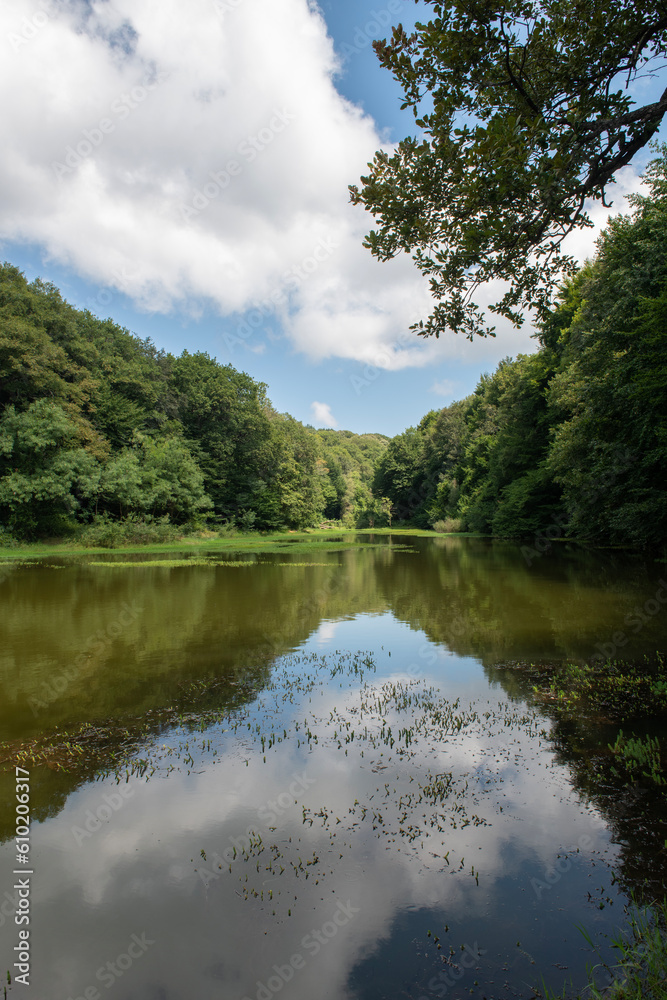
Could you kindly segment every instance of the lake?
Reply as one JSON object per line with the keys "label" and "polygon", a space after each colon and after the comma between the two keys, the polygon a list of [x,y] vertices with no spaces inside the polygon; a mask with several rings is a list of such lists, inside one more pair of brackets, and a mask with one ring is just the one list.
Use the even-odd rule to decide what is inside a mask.
{"label": "lake", "polygon": [[[22,947],[30,986],[13,981],[7,995],[53,1000],[272,1000],[349,1000],[534,997],[536,989],[585,984],[587,962],[613,961],[612,936],[626,925],[630,893],[664,890],[666,829],[663,793],[592,779],[585,762],[617,732],[603,721],[591,729],[560,718],[533,694],[526,664],[587,663],[599,653],[639,660],[667,647],[667,606],[660,599],[665,566],[636,555],[558,545],[531,556],[517,544],[484,539],[370,534],[304,552],[286,540],[281,552],[98,554],[0,563],[1,626],[0,679],[4,773],[0,881],[3,972],[12,969],[20,935],[14,912],[27,913]],[[29,789],[31,823],[25,864],[17,859],[15,762]]]}

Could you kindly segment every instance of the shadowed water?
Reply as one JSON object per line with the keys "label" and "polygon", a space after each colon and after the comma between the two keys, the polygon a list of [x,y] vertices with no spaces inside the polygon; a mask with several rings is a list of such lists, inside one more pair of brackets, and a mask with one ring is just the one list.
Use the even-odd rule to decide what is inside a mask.
{"label": "shadowed water", "polygon": [[[31,986],[13,985],[10,992],[44,1000],[78,998],[312,998],[532,997],[539,984],[584,983],[586,961],[596,960],[576,925],[582,924],[610,959],[609,933],[624,925],[628,890],[642,883],[642,865],[663,879],[655,844],[663,822],[662,798],[621,809],[616,791],[582,780],[577,747],[539,705],[508,661],[586,661],[601,651],[638,659],[666,646],[660,565],[629,556],[559,549],[527,563],[518,545],[470,539],[384,538],[342,552],[221,557],[97,556],[0,566],[3,641],[0,653],[0,715],[5,758],[46,737],[43,764],[31,764]],[[0,861],[2,958],[11,969],[18,929],[14,924],[14,773],[4,772]],[[87,722],[97,742],[74,762],[52,747]]]}

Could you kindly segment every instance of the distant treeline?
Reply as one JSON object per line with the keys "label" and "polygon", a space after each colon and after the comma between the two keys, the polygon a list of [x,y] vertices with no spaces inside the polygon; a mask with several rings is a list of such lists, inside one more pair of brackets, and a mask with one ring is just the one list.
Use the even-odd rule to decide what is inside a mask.
{"label": "distant treeline", "polygon": [[605,544],[664,545],[667,537],[667,161],[663,155],[646,172],[649,195],[632,197],[633,214],[612,220],[600,239],[595,259],[582,268],[562,292],[558,305],[538,330],[539,351],[502,362],[493,374],[483,376],[472,396],[425,416],[419,425],[395,437],[315,429],[276,411],[266,397],[266,386],[202,353],[170,355],[115,324],[69,306],[55,287],[38,279],[30,284],[11,263],[0,268],[0,521],[6,538],[37,538],[100,529],[120,521],[274,529],[301,528],[332,520],[359,527],[401,523],[447,531],[469,531],[528,538],[572,537]]}
{"label": "distant treeline", "polygon": [[561,294],[558,305],[538,330],[539,350],[535,354],[504,360],[493,374],[483,376],[472,396],[425,416],[419,425],[395,437],[379,460],[373,483],[374,493],[390,498],[395,516],[421,526],[437,524],[440,530],[467,530],[505,536],[541,537],[539,532],[609,544],[664,545],[667,540],[667,155],[662,157],[651,164],[645,176],[650,194],[632,197],[632,215],[612,219],[599,240],[596,257],[579,271]]}
{"label": "distant treeline", "polygon": [[381,435],[316,430],[276,411],[266,397],[266,386],[200,352],[172,356],[114,323],[68,305],[55,287],[38,279],[29,284],[19,269],[6,262],[0,269],[0,520],[5,540],[64,536],[96,524],[98,529],[111,522],[229,525],[267,529],[303,528],[329,518],[356,524],[372,500],[369,486],[377,459],[389,441]]}

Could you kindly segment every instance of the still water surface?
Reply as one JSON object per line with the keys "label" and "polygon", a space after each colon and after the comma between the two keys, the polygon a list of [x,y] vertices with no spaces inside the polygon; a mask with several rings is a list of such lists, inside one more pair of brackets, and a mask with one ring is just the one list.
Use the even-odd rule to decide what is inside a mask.
{"label": "still water surface", "polygon": [[[366,543],[331,553],[257,555],[91,556],[1,566],[0,720],[9,749],[91,723],[91,752],[64,771],[57,753],[31,768],[31,986],[13,985],[10,994],[45,1000],[140,1000],[311,1000],[532,997],[541,985],[584,984],[586,963],[596,959],[576,925],[583,924],[607,959],[612,955],[607,936],[624,925],[627,894],[649,874],[659,884],[664,879],[654,841],[663,821],[659,803],[620,807],[616,790],[586,786],[578,772],[577,755],[586,752],[536,704],[512,661],[584,661],[614,643],[620,656],[643,657],[666,647],[666,612],[635,614],[655,598],[665,567],[626,555],[559,549],[528,564],[517,545],[471,539],[370,538]],[[3,977],[18,939],[12,908],[14,774],[2,773],[3,810],[0,877]],[[99,777],[124,750],[139,764]]]}

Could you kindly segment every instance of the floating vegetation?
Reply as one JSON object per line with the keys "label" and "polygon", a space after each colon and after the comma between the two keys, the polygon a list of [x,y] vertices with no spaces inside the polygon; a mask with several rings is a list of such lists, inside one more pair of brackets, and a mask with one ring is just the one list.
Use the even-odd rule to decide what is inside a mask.
{"label": "floating vegetation", "polygon": [[[309,554],[330,554],[361,549],[381,549],[388,552],[415,552],[410,542],[412,537],[422,535],[432,537],[432,532],[416,530],[382,530],[373,532],[349,529],[342,534],[332,536],[329,531],[307,530],[302,532],[263,534],[256,532],[211,537],[205,532],[202,537],[185,536],[172,541],[118,544],[112,548],[115,553],[141,555],[173,552],[175,558],[182,558],[187,552],[217,555],[227,552],[237,555],[248,553],[259,554],[289,553]],[[44,565],[39,561],[45,557],[57,557],[68,561],[89,563],[90,557],[97,553],[109,556],[109,546],[92,547],[73,542],[23,544],[16,548],[0,547],[0,560],[25,565]]]}
{"label": "floating vegetation", "polygon": [[[238,813],[224,805],[225,821],[204,824],[178,866],[180,878],[192,878],[212,906],[240,905],[268,933],[309,913],[318,900],[333,899],[347,870],[363,881],[365,858],[401,859],[416,880],[430,879],[436,901],[448,899],[446,884],[483,902],[492,869],[483,851],[495,833],[502,843],[511,822],[523,818],[516,794],[527,768],[550,766],[553,744],[544,727],[544,711],[485,692],[469,702],[401,669],[396,656],[387,661],[397,673],[380,676],[372,652],[297,652],[204,679],[182,682],[177,703],[132,719],[112,720],[18,744],[0,744],[0,762],[70,771],[83,778],[172,779],[180,772],[188,794],[193,787],[189,778],[220,767],[220,793],[241,787]],[[660,772],[659,746],[623,734],[606,752],[632,780],[638,774]],[[268,789],[269,799],[247,825],[250,804],[244,787]],[[429,947],[451,965],[456,951],[429,931]],[[525,961],[535,962],[517,940],[516,948]]]}
{"label": "floating vegetation", "polygon": [[612,771],[615,775],[629,777],[630,780],[643,780],[658,786],[667,786],[667,779],[664,775],[658,738],[626,737],[621,729],[615,742],[609,749],[619,762],[620,770],[612,766]]}
{"label": "floating vegetation", "polygon": [[227,560],[229,561],[188,558],[172,559],[129,561],[91,561],[87,564],[92,567],[117,568],[147,568],[154,567],[167,568],[190,567],[213,567],[222,565],[232,567],[261,565],[255,560]]}
{"label": "floating vegetation", "polygon": [[57,771],[81,771],[88,775],[91,768],[100,767],[105,763],[136,753],[140,739],[127,728],[112,723],[107,725],[85,723],[71,731],[56,730],[48,735],[28,740],[16,741],[4,741],[0,743],[0,765],[31,767],[42,765]]}
{"label": "floating vegetation", "polygon": [[[659,738],[646,732],[654,719],[667,717],[667,671],[664,656],[658,651],[650,662],[647,657],[643,663],[618,661],[597,661],[593,664],[500,664],[499,668],[516,670],[530,686],[534,700],[555,718],[559,731],[565,735],[555,741],[563,746],[578,747],[579,769],[590,783],[615,781],[621,791],[639,781],[659,789],[667,788],[667,782]],[[609,743],[609,728],[631,722],[636,735],[626,738],[619,728],[615,742]]]}
{"label": "floating vegetation", "polygon": [[[406,675],[376,680],[376,664],[372,653],[336,651],[334,655],[301,652],[276,659],[259,692],[242,674],[183,684],[181,704],[121,724],[87,725],[72,733],[59,733],[18,745],[0,744],[0,761],[5,764],[27,763],[99,777],[165,777],[175,771],[198,773],[221,762],[260,766],[273,764],[276,754],[285,753],[293,766],[316,766],[317,760],[345,761],[344,767],[366,776],[367,794],[334,807],[321,784],[288,806],[304,834],[287,837],[275,835],[276,823],[247,834],[232,856],[214,851],[203,855],[198,847],[197,874],[208,885],[225,874],[238,882],[238,893],[280,920],[299,905],[293,891],[295,880],[311,880],[318,886],[330,878],[357,842],[374,838],[436,872],[467,875],[479,886],[480,870],[452,847],[460,831],[488,826],[503,812],[504,780],[497,768],[517,765],[517,750],[506,743],[507,726],[521,726],[533,736],[536,732],[536,715],[501,701],[495,707],[467,704],[446,697],[437,687]],[[481,757],[472,768],[463,748],[473,733],[475,742],[497,742],[489,767]]]}
{"label": "floating vegetation", "polygon": [[517,670],[531,683],[534,697],[543,704],[554,707],[564,714],[579,717],[583,714],[614,722],[622,722],[637,716],[647,717],[667,714],[667,669],[664,656],[658,652],[653,662],[597,661],[593,664],[533,664],[519,663],[499,664],[497,668]]}
{"label": "floating vegetation", "polygon": [[386,842],[387,849],[409,854],[421,865],[442,873],[467,875],[479,886],[481,871],[458,854],[450,859],[452,839],[458,831],[491,825],[492,814],[501,815],[504,778],[496,772],[501,759],[509,766],[517,766],[517,749],[499,746],[489,769],[480,760],[474,769],[458,767],[442,771],[442,756],[464,746],[469,735],[485,735],[505,743],[507,726],[522,726],[529,735],[537,735],[536,716],[502,702],[484,712],[446,697],[438,689],[420,680],[404,677],[377,682],[372,654],[337,652],[332,658],[315,653],[287,655],[276,661],[270,681],[254,702],[225,715],[199,717],[202,738],[172,733],[169,742],[146,748],[151,775],[185,768],[198,771],[230,757],[268,764],[278,752],[305,764],[312,754],[347,758],[345,766],[368,775],[369,793],[335,809],[320,787],[289,806],[305,833],[288,837],[275,835],[276,825],[256,831],[248,829],[233,850],[207,852],[207,865],[197,862],[194,869],[210,891],[222,877],[231,876],[238,885],[237,893],[280,921],[299,905],[293,891],[296,879],[324,885],[357,842],[373,838]]}
{"label": "floating vegetation", "polygon": [[667,715],[665,656],[659,652],[643,661],[601,661],[590,664],[532,664],[508,661],[497,668],[515,673],[512,684],[517,693],[525,691],[552,720],[548,741],[556,752],[556,759],[569,767],[574,789],[601,811],[612,829],[614,842],[619,844],[621,861],[617,880],[628,891],[636,891],[645,904],[664,895],[667,848],[666,796],[667,792],[667,745],[664,726]]}
{"label": "floating vegetation", "polygon": [[[92,560],[86,565],[96,568],[118,568],[127,569],[146,568],[219,567],[219,566],[232,568],[243,567],[260,567],[264,569],[275,566],[284,567],[331,567],[337,565],[332,562],[321,562],[309,561],[293,562],[261,560],[253,559],[247,560],[208,559],[194,558],[181,558],[179,559],[145,559],[130,561],[114,561]],[[66,568],[62,566],[49,566],[46,568]],[[37,565],[26,563],[22,565]]]}

